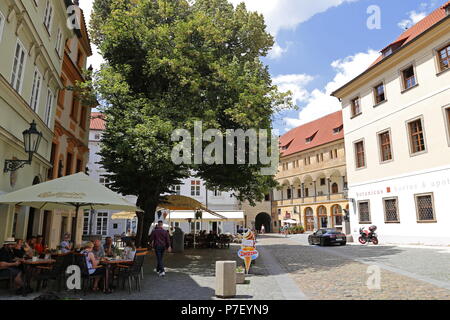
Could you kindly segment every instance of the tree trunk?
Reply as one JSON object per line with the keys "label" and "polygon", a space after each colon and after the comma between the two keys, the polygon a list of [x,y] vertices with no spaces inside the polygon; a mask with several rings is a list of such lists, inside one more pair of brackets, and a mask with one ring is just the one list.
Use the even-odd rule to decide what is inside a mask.
{"label": "tree trunk", "polygon": [[149,232],[151,225],[154,221],[154,217],[157,206],[159,203],[159,198],[153,199],[147,195],[143,195],[138,197],[137,204],[140,208],[144,210],[144,212],[138,214],[138,228],[136,238],[136,246],[141,247],[148,247],[148,242]]}

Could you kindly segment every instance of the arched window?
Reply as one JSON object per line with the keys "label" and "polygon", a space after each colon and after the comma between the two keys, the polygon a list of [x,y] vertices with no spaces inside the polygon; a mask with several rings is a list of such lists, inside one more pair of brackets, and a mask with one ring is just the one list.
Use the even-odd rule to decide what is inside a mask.
{"label": "arched window", "polygon": [[338,189],[338,185],[337,183],[333,183],[331,188],[332,194],[336,194],[340,191]]}

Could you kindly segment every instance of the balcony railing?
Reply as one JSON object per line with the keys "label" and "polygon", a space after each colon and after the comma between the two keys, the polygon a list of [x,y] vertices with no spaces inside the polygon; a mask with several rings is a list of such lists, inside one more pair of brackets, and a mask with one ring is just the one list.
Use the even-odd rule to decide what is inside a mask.
{"label": "balcony railing", "polygon": [[330,201],[335,201],[344,200],[348,197],[346,192],[343,193],[336,193],[336,194],[312,196],[300,198],[282,199],[284,200],[278,199],[280,200],[274,200],[273,203],[276,206],[297,205],[306,204],[311,204]]}

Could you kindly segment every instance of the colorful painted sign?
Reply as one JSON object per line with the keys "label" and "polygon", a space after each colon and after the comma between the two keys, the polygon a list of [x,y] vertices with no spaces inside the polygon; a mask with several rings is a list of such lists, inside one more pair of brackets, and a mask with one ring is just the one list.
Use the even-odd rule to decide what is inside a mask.
{"label": "colorful painted sign", "polygon": [[259,255],[258,251],[256,249],[256,241],[254,233],[249,230],[243,235],[243,239],[241,244],[241,248],[238,252],[238,256],[242,259],[244,260],[246,272],[248,274],[250,267],[252,261],[257,259]]}

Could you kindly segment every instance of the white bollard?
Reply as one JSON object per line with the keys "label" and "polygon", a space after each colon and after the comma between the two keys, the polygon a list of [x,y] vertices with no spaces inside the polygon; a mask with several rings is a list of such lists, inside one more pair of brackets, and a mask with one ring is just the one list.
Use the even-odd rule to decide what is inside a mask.
{"label": "white bollard", "polygon": [[216,261],[216,285],[215,296],[222,298],[231,298],[236,296],[236,261]]}

